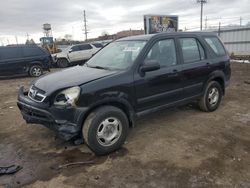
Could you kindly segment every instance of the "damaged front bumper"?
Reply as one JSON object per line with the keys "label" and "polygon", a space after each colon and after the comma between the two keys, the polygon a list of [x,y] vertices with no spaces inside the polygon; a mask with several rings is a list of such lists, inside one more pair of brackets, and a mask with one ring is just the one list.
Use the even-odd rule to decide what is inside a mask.
{"label": "damaged front bumper", "polygon": [[80,135],[81,131],[82,124],[82,120],[85,114],[88,109],[79,107],[57,107],[49,104],[49,102],[45,103],[46,102],[40,103],[36,102],[32,100],[28,97],[28,92],[24,90],[23,86],[19,90],[17,104],[21,112],[24,119],[27,123],[41,124],[53,130],[57,133],[59,137],[65,140],[69,140],[76,136]]}

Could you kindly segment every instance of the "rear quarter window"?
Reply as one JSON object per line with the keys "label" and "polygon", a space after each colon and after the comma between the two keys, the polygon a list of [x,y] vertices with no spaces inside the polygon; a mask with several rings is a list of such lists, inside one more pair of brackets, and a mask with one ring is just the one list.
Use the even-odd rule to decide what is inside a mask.
{"label": "rear quarter window", "polygon": [[226,52],[222,44],[218,38],[216,37],[205,37],[205,40],[207,43],[215,53],[215,54],[219,56],[223,56],[226,55]]}

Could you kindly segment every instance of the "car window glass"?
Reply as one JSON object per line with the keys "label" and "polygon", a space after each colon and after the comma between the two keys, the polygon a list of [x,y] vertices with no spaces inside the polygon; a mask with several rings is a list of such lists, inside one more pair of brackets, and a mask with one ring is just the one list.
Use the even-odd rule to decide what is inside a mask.
{"label": "car window glass", "polygon": [[200,43],[201,42],[197,41],[199,49],[200,57],[201,60],[204,60],[205,58],[205,53],[204,49]]}
{"label": "car window glass", "polygon": [[22,57],[22,53],[21,48],[11,47],[3,47],[5,48],[1,48],[0,51],[0,58],[3,59],[11,59],[20,58]]}
{"label": "car window glass", "polygon": [[205,39],[208,44],[217,55],[222,56],[226,54],[226,53],[223,46],[217,37],[205,37]]}
{"label": "car window glass", "polygon": [[162,40],[155,43],[149,52],[146,58],[146,60],[155,60],[159,63],[161,67],[167,67],[178,64],[177,63],[176,56],[176,51],[175,46],[174,39],[165,39],[167,40]]}
{"label": "car window glass", "polygon": [[89,44],[83,44],[85,45],[81,45],[79,46],[80,50],[87,50],[92,49],[92,46]]}
{"label": "car window glass", "polygon": [[23,54],[25,57],[30,56],[38,56],[43,54],[42,50],[38,48],[30,47],[27,47],[23,48]]}
{"label": "car window glass", "polygon": [[72,48],[71,46],[71,51],[75,52],[76,51],[80,51],[80,50],[79,46],[73,46]]}
{"label": "car window glass", "polygon": [[201,55],[200,54],[200,53],[197,41],[195,38],[181,38],[180,41],[181,46],[182,50],[183,57],[184,63],[189,63],[199,61],[203,58],[201,56],[203,56],[204,58],[204,50],[202,53],[202,48],[200,48],[201,50]]}
{"label": "car window glass", "polygon": [[104,46],[100,43],[93,43],[93,45],[97,48],[102,48]]}
{"label": "car window glass", "polygon": [[147,41],[117,41],[111,43],[107,46],[99,51],[96,55],[91,58],[87,63],[89,67],[98,66],[105,67],[111,69],[115,69],[124,70],[129,67],[132,66],[137,57],[145,45]]}

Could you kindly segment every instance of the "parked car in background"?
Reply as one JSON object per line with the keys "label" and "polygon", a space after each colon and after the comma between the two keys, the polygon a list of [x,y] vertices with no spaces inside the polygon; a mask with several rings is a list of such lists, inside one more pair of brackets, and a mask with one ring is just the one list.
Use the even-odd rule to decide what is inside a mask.
{"label": "parked car in background", "polygon": [[79,44],[71,46],[59,53],[53,54],[53,59],[57,66],[61,68],[64,68],[70,66],[70,65],[81,64],[88,60],[89,59],[97,52],[103,47],[103,45],[99,43],[95,43],[91,44],[90,43],[86,43],[84,44]]}
{"label": "parked car in background", "polygon": [[74,67],[48,75],[34,81],[28,91],[20,87],[17,104],[26,122],[42,124],[57,132],[59,136],[67,140],[77,137],[82,137],[90,149],[99,155],[107,154],[121,147],[127,136],[129,127],[134,127],[135,119],[141,116],[167,108],[192,102],[197,102],[201,110],[208,112],[215,111],[219,106],[231,76],[230,58],[219,38],[213,33],[197,32],[164,33],[123,38],[111,43],[101,50],[84,65]]}
{"label": "parked car in background", "polygon": [[51,56],[47,51],[42,48],[41,48],[36,45],[17,45],[13,46],[8,46],[0,47],[0,75],[3,76],[11,75],[16,74],[22,74],[27,73],[31,76],[34,77],[38,77],[42,75],[44,71],[48,71],[50,67],[52,60]]}

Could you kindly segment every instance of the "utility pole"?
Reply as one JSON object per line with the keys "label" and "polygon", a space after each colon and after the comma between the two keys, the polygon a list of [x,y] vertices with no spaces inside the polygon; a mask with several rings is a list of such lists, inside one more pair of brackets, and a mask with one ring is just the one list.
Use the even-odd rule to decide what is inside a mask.
{"label": "utility pole", "polygon": [[242,25],[242,17],[240,17],[240,28]]}
{"label": "utility pole", "polygon": [[207,3],[207,0],[196,0],[198,1],[196,2],[201,4],[201,8],[200,19],[200,29],[202,32],[202,28],[203,14],[203,4]]}
{"label": "utility pole", "polygon": [[221,22],[219,22],[218,35],[219,36],[220,36],[221,30]]}
{"label": "utility pole", "polygon": [[205,31],[207,28],[207,23],[208,19],[206,15],[205,24]]}
{"label": "utility pole", "polygon": [[27,39],[29,42],[29,36],[30,36],[27,32],[26,37],[27,35]]}
{"label": "utility pole", "polygon": [[19,37],[15,36],[16,43],[18,46],[18,38]]}
{"label": "utility pole", "polygon": [[87,32],[88,34],[87,30],[87,26],[86,22],[87,22],[86,18],[86,14],[84,9],[84,31],[85,37],[85,41],[87,41]]}

